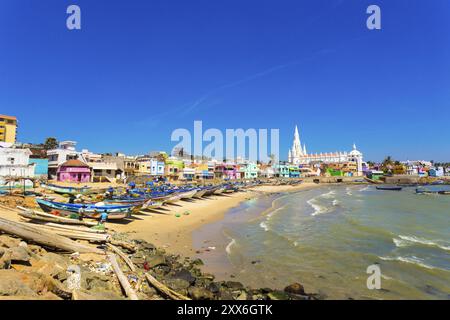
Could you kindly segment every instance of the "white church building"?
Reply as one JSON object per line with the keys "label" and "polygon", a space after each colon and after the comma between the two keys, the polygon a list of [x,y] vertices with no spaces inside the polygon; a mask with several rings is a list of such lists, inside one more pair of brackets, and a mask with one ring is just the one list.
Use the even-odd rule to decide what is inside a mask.
{"label": "white church building", "polygon": [[363,154],[356,149],[356,145],[353,143],[353,150],[349,152],[314,153],[308,154],[304,143],[302,147],[297,125],[295,128],[293,144],[291,149],[289,149],[288,156],[288,163],[295,165],[308,165],[314,163],[335,163],[356,162],[357,166],[358,175],[363,175],[363,170],[362,168],[363,164]]}

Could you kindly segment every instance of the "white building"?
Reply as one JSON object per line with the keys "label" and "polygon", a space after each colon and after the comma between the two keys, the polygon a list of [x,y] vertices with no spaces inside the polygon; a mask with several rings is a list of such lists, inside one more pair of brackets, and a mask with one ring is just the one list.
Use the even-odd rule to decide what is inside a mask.
{"label": "white building", "polygon": [[342,163],[352,161],[357,163],[358,175],[362,175],[363,158],[363,154],[356,149],[356,145],[354,143],[352,152],[340,152],[322,153],[308,154],[306,150],[306,145],[304,144],[302,148],[300,137],[297,126],[295,128],[293,144],[291,148],[288,153],[288,160],[290,164],[299,165],[308,165],[312,163],[316,163],[320,162],[325,163]]}
{"label": "white building", "polygon": [[79,161],[88,162],[84,158],[81,152],[76,151],[75,147],[77,143],[74,141],[61,141],[57,149],[49,150],[47,151],[48,161],[49,159],[48,169],[49,179],[56,179],[57,168],[63,163],[69,160],[76,159],[81,160]]}
{"label": "white building", "polygon": [[6,184],[6,178],[11,177],[33,178],[35,175],[35,164],[29,164],[29,158],[32,154],[29,149],[19,149],[2,146],[0,146],[0,183],[2,186]]}

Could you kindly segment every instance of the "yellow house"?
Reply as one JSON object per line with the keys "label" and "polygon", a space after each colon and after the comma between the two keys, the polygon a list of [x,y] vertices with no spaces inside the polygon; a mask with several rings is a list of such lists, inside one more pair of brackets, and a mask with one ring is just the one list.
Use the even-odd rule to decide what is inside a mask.
{"label": "yellow house", "polygon": [[0,113],[0,142],[13,143],[17,142],[16,141],[17,125],[17,121],[16,117],[12,116],[2,115]]}

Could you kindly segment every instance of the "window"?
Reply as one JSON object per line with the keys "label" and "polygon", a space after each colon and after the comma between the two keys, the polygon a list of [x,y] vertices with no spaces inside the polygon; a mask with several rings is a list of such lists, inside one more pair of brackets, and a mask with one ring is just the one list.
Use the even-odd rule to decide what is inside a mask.
{"label": "window", "polygon": [[7,162],[11,162],[9,163],[14,164],[15,160],[15,158],[9,157],[11,158],[7,158]]}

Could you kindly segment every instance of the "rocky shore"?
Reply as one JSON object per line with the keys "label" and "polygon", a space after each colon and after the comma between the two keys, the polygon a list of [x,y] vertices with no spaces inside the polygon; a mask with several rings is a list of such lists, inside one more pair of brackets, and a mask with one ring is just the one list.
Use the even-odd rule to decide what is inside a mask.
{"label": "rocky shore", "polygon": [[[86,253],[63,253],[50,248],[35,244],[7,234],[0,234],[0,299],[90,300],[129,299],[114,270],[108,254]],[[111,240],[129,263],[119,258],[117,260],[120,268],[138,299],[147,300],[175,299],[173,295],[167,293],[166,289],[184,299],[201,300],[303,300],[318,299],[318,295],[305,293],[302,284],[293,283],[282,291],[268,288],[251,289],[238,282],[228,281],[217,282],[211,274],[202,273],[199,268],[203,263],[200,259],[181,258],[177,255],[169,254],[163,249],[143,240],[130,240],[126,234],[114,234]],[[103,245],[97,246],[106,252],[111,245]],[[147,275],[156,280],[150,284]]]}

